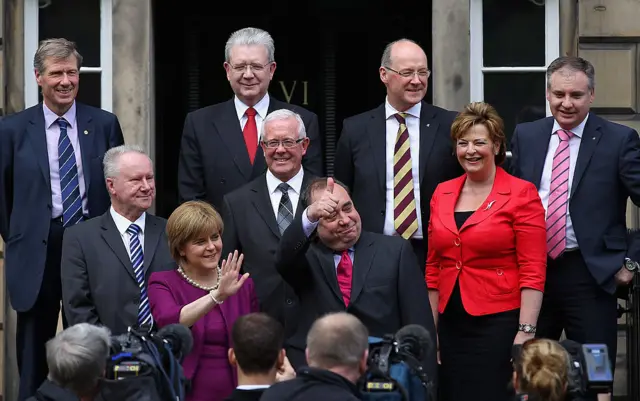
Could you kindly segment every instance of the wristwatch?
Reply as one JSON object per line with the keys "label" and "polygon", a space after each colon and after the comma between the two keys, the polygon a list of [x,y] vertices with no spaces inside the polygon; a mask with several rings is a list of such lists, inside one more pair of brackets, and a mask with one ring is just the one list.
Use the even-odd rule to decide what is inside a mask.
{"label": "wristwatch", "polygon": [[518,331],[521,331],[528,334],[535,334],[537,329],[537,327],[533,325],[529,324],[519,324],[518,327]]}
{"label": "wristwatch", "polygon": [[625,258],[625,261],[624,266],[628,271],[633,272],[634,272],[638,270],[640,266],[639,266],[638,262],[633,261],[629,258]]}

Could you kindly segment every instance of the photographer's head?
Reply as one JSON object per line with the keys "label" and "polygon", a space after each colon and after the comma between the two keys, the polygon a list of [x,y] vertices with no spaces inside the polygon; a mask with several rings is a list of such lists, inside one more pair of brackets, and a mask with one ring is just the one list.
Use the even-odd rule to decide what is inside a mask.
{"label": "photographer's head", "polygon": [[340,375],[354,383],[360,378],[367,368],[368,347],[368,330],[355,316],[342,312],[328,314],[314,322],[308,334],[306,354],[307,362],[310,367],[328,370]]}
{"label": "photographer's head", "polygon": [[58,334],[46,343],[46,353],[50,380],[60,386],[68,389],[74,393],[81,399],[91,400],[97,392],[99,380],[105,375],[106,364],[110,349],[110,333],[107,328],[94,326],[84,322],[70,327]]}
{"label": "photographer's head", "polygon": [[569,368],[571,359],[569,354],[561,344],[555,341],[547,339],[532,339],[524,342],[520,355],[514,362],[515,366],[514,377],[514,386],[517,393],[527,393],[530,399],[542,401],[564,401],[569,381]]}

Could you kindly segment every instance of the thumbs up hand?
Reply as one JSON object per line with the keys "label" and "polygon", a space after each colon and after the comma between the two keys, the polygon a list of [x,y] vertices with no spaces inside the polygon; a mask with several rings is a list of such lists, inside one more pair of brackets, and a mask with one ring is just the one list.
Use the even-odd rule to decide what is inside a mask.
{"label": "thumbs up hand", "polygon": [[335,184],[333,178],[329,177],[327,180],[327,185],[319,199],[318,199],[311,205],[309,207],[307,211],[307,218],[314,223],[318,221],[322,218],[331,217],[336,211],[338,203],[336,198],[333,194],[334,186]]}

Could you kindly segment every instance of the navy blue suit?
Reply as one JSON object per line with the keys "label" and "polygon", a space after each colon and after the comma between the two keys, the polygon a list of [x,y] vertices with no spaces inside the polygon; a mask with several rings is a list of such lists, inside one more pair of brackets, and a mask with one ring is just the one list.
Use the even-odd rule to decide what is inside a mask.
{"label": "navy blue suit", "polygon": [[[19,400],[23,400],[31,396],[46,377],[47,371],[44,346],[47,340],[55,335],[61,301],[60,260],[63,227],[52,219],[52,198],[43,107],[41,103],[33,107],[6,117],[0,121],[0,232],[5,242],[5,266],[7,283],[11,304],[18,314],[16,344],[21,383]],[[88,203],[88,218],[99,216],[108,210],[110,202],[103,175],[102,160],[107,149],[124,143],[121,127],[115,115],[87,105],[76,103],[77,129],[81,151],[84,180]]]}
{"label": "navy blue suit", "polygon": [[[626,224],[626,210],[629,197],[636,205],[640,205],[640,140],[636,131],[628,127],[613,123],[590,113],[581,140],[569,198],[569,211],[579,250],[566,252],[555,260],[548,259],[547,279],[543,304],[538,324],[538,335],[545,337],[559,337],[562,329],[566,330],[568,338],[581,342],[605,342],[614,361],[616,352],[617,307],[615,274],[622,268],[626,256],[640,262],[640,240],[628,236]],[[511,171],[513,175],[531,182],[539,188],[551,135],[554,119],[550,117],[516,126],[512,141]]]}

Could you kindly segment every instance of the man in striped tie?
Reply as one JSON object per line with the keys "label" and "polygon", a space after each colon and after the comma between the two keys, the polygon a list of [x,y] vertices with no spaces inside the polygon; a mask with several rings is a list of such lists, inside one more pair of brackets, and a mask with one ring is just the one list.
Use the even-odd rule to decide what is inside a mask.
{"label": "man in striped tie", "polygon": [[512,173],[537,185],[546,212],[548,264],[545,292],[537,330],[537,336],[558,339],[564,329],[568,338],[581,343],[603,343],[608,346],[613,368],[615,364],[617,337],[617,305],[616,290],[625,290],[637,270],[640,257],[640,241],[635,237],[628,237],[626,223],[627,199],[631,199],[636,205],[640,205],[640,142],[636,130],[603,119],[589,111],[595,95],[595,73],[593,65],[584,59],[573,57],[560,57],[549,65],[547,72],[547,97],[553,117],[518,125],[512,139]]}
{"label": "man in striped tie", "polygon": [[109,150],[104,157],[104,174],[108,191],[111,197],[111,208],[101,216],[83,222],[67,230],[64,237],[62,252],[62,288],[64,308],[69,325],[84,322],[107,326],[115,334],[125,333],[129,327],[139,327],[148,330],[154,326],[147,294],[148,277],[153,272],[171,268],[171,260],[165,232],[166,220],[148,213],[155,197],[155,182],[152,162],[139,146],[124,145]]}

